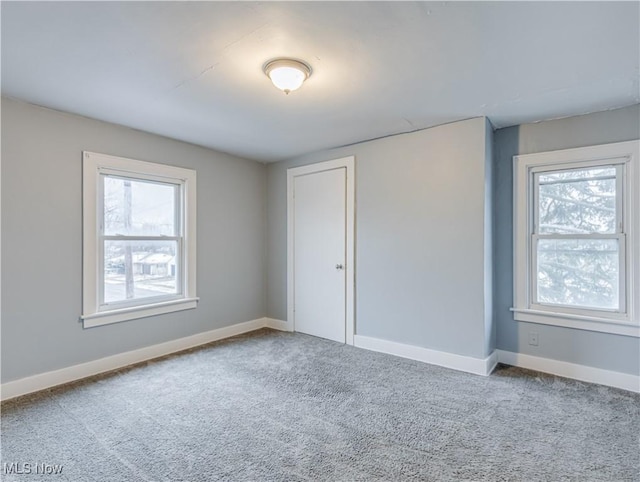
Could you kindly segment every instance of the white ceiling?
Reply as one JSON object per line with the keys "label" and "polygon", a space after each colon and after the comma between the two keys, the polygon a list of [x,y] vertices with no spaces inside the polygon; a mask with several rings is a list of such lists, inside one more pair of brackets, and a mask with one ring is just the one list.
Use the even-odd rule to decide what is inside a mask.
{"label": "white ceiling", "polygon": [[[265,162],[279,160],[314,151],[483,115],[488,116],[496,128],[640,103],[639,71],[640,53],[639,3],[585,2],[299,2],[2,2],[2,94],[26,101],[140,129]],[[301,89],[287,96],[273,87],[261,70],[267,60],[281,56],[297,57],[311,63],[314,73]]]}

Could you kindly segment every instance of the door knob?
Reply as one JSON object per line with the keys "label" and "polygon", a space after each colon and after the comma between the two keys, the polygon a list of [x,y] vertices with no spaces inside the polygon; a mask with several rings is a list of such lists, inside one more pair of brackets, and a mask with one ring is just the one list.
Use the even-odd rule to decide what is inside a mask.
{"label": "door knob", "polygon": [[345,267],[341,264],[336,264],[336,269],[339,270],[343,270],[344,268]]}

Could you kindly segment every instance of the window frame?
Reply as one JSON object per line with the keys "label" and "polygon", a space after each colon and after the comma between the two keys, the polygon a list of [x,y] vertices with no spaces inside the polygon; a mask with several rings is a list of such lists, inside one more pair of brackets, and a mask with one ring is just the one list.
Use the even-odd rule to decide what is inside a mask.
{"label": "window frame", "polygon": [[[640,337],[640,197],[639,140],[609,144],[514,156],[514,192],[514,304],[512,309],[515,320],[631,336]],[[616,166],[616,210],[617,214],[615,234],[564,235],[566,237],[592,239],[617,239],[619,243],[620,271],[619,288],[619,309],[615,310],[537,303],[537,242],[541,237],[562,238],[562,234],[552,235],[540,235],[538,227],[538,180],[541,173],[574,169]]]}
{"label": "window frame", "polygon": [[[196,171],[172,166],[84,151],[83,156],[83,313],[81,317],[85,328],[195,308],[199,299],[196,295]],[[104,277],[104,240],[137,240],[138,238],[147,240],[176,241],[179,267],[176,271],[176,284],[178,293],[121,302],[105,303],[103,299]],[[173,236],[151,236],[103,235],[104,200],[104,176],[127,178],[133,181],[152,182],[175,185],[176,201],[175,217],[178,229]]]}

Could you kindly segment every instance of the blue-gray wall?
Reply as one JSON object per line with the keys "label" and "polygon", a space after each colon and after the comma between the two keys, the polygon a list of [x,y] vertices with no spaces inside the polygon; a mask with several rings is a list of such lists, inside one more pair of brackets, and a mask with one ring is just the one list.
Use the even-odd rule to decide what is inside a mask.
{"label": "blue-gray wall", "polygon": [[268,277],[267,288],[267,315],[286,321],[286,264],[287,260],[286,215],[286,169],[291,167],[353,155],[356,161],[356,334],[478,358],[486,357],[492,350],[491,265],[485,258],[491,253],[490,190],[490,148],[485,145],[491,138],[490,126],[485,118],[476,118],[424,130],[316,153],[292,160],[268,165],[267,174]]}
{"label": "blue-gray wall", "polygon": [[[266,169],[263,165],[181,142],[106,123],[2,98],[2,204],[2,383],[241,322],[263,317],[265,312],[264,226],[265,216],[264,206]],[[82,285],[82,150],[192,168],[197,171],[197,227],[198,295],[201,299],[197,309],[87,329],[80,324]]]}
{"label": "blue-gray wall", "polygon": [[[640,139],[640,106],[634,105],[626,108],[574,117],[518,126],[497,130],[494,134],[494,202],[495,210],[494,225],[494,262],[495,266],[494,297],[498,349],[521,353],[632,374],[640,373],[640,342],[638,338],[515,321],[509,309],[513,303],[513,178],[512,159],[514,155],[525,154]],[[529,332],[538,332],[539,346],[528,345]]]}

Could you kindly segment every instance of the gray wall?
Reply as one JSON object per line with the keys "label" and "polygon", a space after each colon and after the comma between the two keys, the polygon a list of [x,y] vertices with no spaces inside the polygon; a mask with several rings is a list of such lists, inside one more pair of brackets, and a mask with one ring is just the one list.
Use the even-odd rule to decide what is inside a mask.
{"label": "gray wall", "polygon": [[[636,338],[522,322],[515,322],[509,309],[513,301],[513,247],[512,218],[513,214],[512,157],[516,155],[632,140],[640,138],[640,106],[636,105],[627,108],[575,117],[513,127],[497,130],[494,135],[494,183],[495,226],[494,235],[495,289],[495,313],[497,329],[497,349],[517,352],[632,374],[638,374],[640,365],[640,340]],[[528,345],[528,336],[531,331],[539,334],[539,346]]]}
{"label": "gray wall", "polygon": [[404,135],[400,135],[317,153],[293,160],[267,165],[267,234],[268,250],[267,315],[286,321],[286,168],[354,155],[356,163],[356,334],[475,357],[485,357],[492,343],[484,337],[492,320],[485,320],[485,225],[491,227],[485,215],[485,204],[492,198],[486,190],[488,164],[486,157],[487,124],[484,118],[476,118]]}
{"label": "gray wall", "polygon": [[[2,107],[2,382],[68,366],[241,322],[263,317],[265,312],[264,211],[266,168],[261,164],[184,143],[118,126],[46,109],[3,98]],[[197,279],[200,302],[197,309],[87,329],[80,324],[82,283],[81,154],[85,150],[196,169],[198,188],[198,266]]]}

